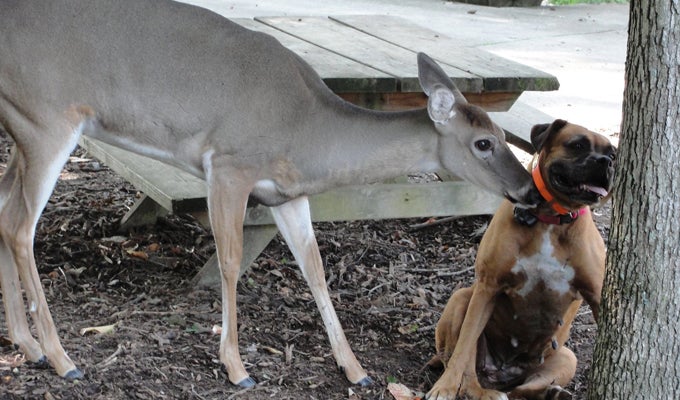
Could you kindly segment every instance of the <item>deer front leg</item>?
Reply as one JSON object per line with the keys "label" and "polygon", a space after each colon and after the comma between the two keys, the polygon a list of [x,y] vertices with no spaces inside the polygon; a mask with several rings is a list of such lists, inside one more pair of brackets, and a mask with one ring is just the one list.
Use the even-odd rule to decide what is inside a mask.
{"label": "deer front leg", "polygon": [[364,386],[371,384],[372,382],[357,360],[349,345],[330,299],[324,273],[322,261],[312,226],[309,204],[307,197],[300,197],[277,207],[272,208],[272,214],[281,233],[297,261],[310,288],[322,317],[338,367],[343,371],[350,382]]}
{"label": "deer front leg", "polygon": [[255,381],[247,373],[241,359],[238,344],[237,319],[237,285],[243,250],[243,225],[248,196],[252,186],[247,185],[240,172],[232,168],[214,166],[221,161],[208,158],[205,165],[206,175],[208,186],[208,202],[209,216],[216,247],[221,279],[222,303],[222,330],[219,349],[220,359],[226,370],[230,382],[242,387],[251,387],[255,385]]}

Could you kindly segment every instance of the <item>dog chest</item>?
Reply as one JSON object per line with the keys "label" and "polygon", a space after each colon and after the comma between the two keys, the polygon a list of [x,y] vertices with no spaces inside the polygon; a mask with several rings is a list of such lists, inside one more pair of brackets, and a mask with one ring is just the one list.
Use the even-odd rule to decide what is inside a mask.
{"label": "dog chest", "polygon": [[560,259],[555,253],[555,247],[552,241],[552,226],[540,236],[538,249],[532,254],[518,256],[514,265],[511,270],[513,284],[507,289],[515,295],[525,298],[531,297],[536,291],[549,293],[554,296],[560,296],[568,294],[572,289],[572,284],[575,274],[574,268],[568,264],[568,259]]}

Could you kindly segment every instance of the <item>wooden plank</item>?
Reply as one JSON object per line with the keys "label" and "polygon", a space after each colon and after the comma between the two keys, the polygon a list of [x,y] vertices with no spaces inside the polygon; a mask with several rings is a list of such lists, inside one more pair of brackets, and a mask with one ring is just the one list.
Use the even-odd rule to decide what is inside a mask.
{"label": "wooden plank", "polygon": [[[278,232],[276,225],[263,225],[259,226],[248,226],[244,227],[244,251],[240,268],[239,277],[244,273],[261,253]],[[218,264],[217,255],[215,252],[191,281],[191,286],[195,286],[209,288],[219,288],[221,284],[221,276]]]}
{"label": "wooden plank", "polygon": [[286,47],[293,51],[309,63],[329,87],[336,93],[349,92],[395,92],[397,88],[397,81],[396,77],[344,57],[267,25],[249,18],[233,18],[231,20],[248,29],[266,33],[274,37]]}
{"label": "wooden plank", "polygon": [[331,19],[390,43],[411,50],[424,52],[440,62],[477,75],[484,79],[484,91],[522,91],[526,90],[539,91],[557,90],[560,86],[557,78],[549,74],[526,65],[521,64],[493,54],[478,48],[466,47],[459,41],[437,32],[420,26],[402,18],[391,16],[354,15],[331,17]]}
{"label": "wooden plank", "polygon": [[82,135],[79,144],[91,154],[147,195],[167,210],[177,213],[196,207],[205,209],[205,197],[207,193],[207,187],[204,181],[177,168],[161,162],[115,147]]}
{"label": "wooden plank", "polygon": [[127,231],[131,228],[155,224],[159,217],[167,215],[169,211],[161,206],[154,200],[145,194],[139,199],[135,203],[122,218],[120,224],[120,230]]}
{"label": "wooden plank", "polygon": [[[339,93],[339,96],[346,100],[363,107],[368,108],[384,110],[401,110],[426,107],[428,99],[424,93],[420,92],[375,93]],[[510,108],[521,94],[521,92],[509,92],[475,93],[463,92],[463,94],[469,102],[483,108],[488,111],[505,111]]]}
{"label": "wooden plank", "polygon": [[[335,53],[378,70],[397,77],[401,86],[401,91],[409,91],[416,92],[421,91],[418,79],[416,52],[393,44],[345,25],[324,17],[270,17],[266,18],[256,18],[256,20]],[[451,66],[444,66],[445,70],[462,92],[482,92],[482,79],[475,75]]]}
{"label": "wooden plank", "polygon": [[[380,184],[351,186],[335,189],[310,197],[311,214],[314,222],[388,219],[439,216],[493,214],[500,203],[501,198],[463,181],[445,182],[394,184]],[[248,209],[245,225],[268,225],[274,222],[266,207],[259,206]]]}
{"label": "wooden plank", "polygon": [[527,152],[533,154],[535,151],[531,142],[530,136],[531,128],[536,124],[551,123],[555,118],[534,108],[523,102],[518,101],[506,112],[493,112],[489,113],[493,121],[504,129],[507,141]]}

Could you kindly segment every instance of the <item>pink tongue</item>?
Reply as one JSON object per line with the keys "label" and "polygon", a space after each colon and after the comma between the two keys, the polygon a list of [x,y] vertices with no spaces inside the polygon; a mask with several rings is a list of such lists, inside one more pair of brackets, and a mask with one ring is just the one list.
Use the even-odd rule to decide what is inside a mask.
{"label": "pink tongue", "polygon": [[584,185],[585,189],[589,191],[593,192],[603,197],[605,197],[608,195],[608,191],[601,187],[594,186],[588,185]]}

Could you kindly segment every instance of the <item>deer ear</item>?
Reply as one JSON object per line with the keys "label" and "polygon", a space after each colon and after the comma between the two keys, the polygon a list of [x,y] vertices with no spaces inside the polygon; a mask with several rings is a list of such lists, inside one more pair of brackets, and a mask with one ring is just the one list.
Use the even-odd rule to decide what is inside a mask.
{"label": "deer ear", "polygon": [[427,109],[430,117],[435,123],[444,124],[454,116],[455,116],[455,112],[454,108],[456,101],[454,94],[449,89],[440,85],[432,90],[429,97]]}
{"label": "deer ear", "polygon": [[442,86],[446,87],[452,94],[455,99],[455,102],[462,104],[467,102],[449,77],[435,61],[424,53],[418,53],[417,58],[418,61],[419,79],[420,84],[425,94],[431,96],[437,87]]}
{"label": "deer ear", "polygon": [[539,124],[532,127],[531,132],[531,142],[536,152],[539,152],[544,146],[547,143],[548,139],[561,130],[568,122],[564,120],[558,119],[550,124]]}

